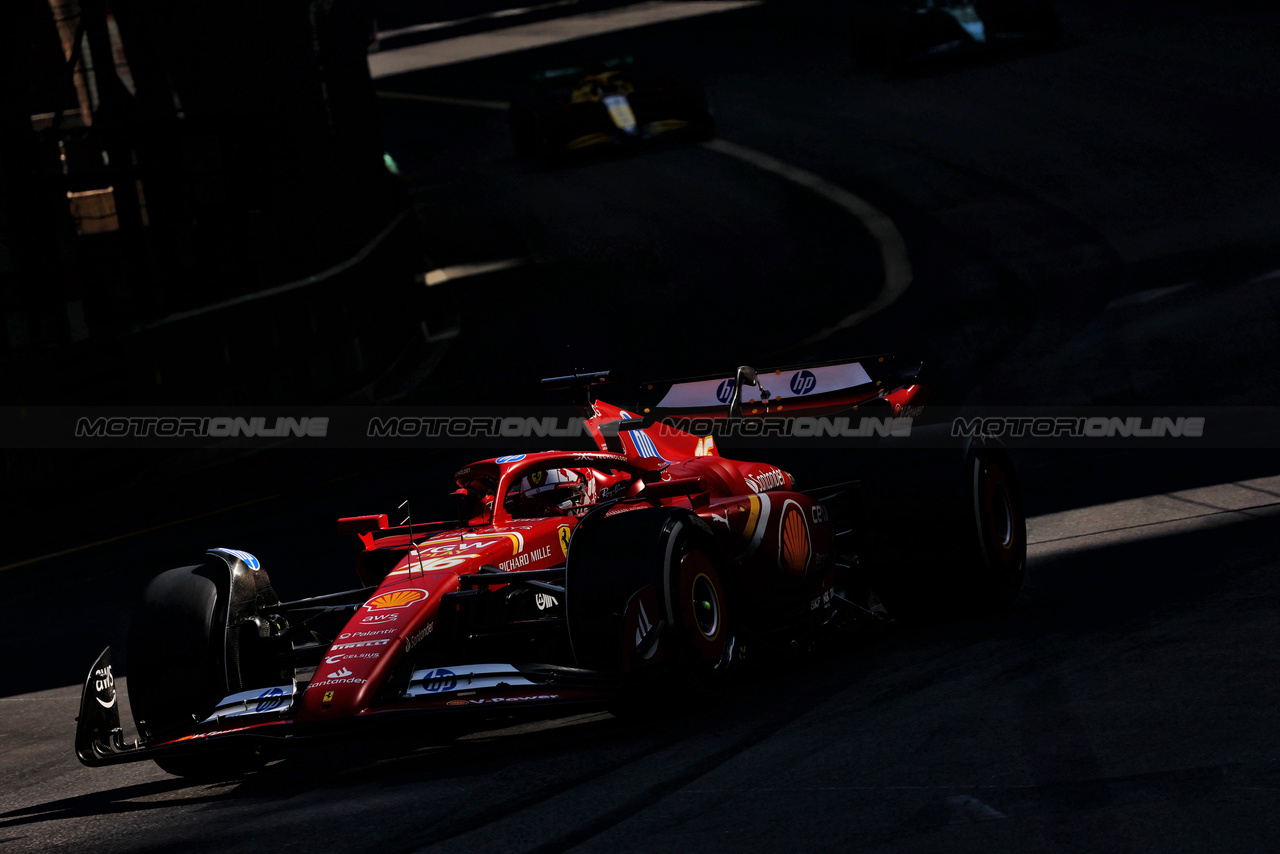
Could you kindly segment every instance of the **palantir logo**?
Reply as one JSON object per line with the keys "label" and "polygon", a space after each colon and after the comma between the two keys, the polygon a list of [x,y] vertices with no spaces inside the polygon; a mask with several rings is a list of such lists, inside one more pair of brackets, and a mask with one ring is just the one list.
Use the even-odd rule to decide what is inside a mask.
{"label": "palantir logo", "polygon": [[734,381],[731,379],[726,379],[717,387],[716,392],[717,400],[721,403],[728,403],[731,399],[734,387]]}
{"label": "palantir logo", "polygon": [[284,703],[285,691],[279,687],[275,687],[258,696],[259,701],[255,707],[254,711],[258,713],[275,710],[281,707]]}
{"label": "palantir logo", "polygon": [[789,385],[791,392],[795,395],[804,395],[812,392],[816,385],[816,377],[810,370],[801,370],[794,374],[791,379]]}
{"label": "palantir logo", "polygon": [[428,693],[435,693],[452,690],[457,686],[457,678],[455,673],[445,668],[438,668],[426,672],[423,677],[422,682],[424,690]]}

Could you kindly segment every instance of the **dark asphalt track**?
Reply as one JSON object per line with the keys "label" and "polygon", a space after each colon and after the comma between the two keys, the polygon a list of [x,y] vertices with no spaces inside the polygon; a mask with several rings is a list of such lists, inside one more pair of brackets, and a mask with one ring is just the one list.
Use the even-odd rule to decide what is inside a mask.
{"label": "dark asphalt track", "polygon": [[[455,458],[426,452],[274,452],[239,458],[147,455],[139,479],[16,519],[0,565],[116,537],[102,545],[0,571],[0,844],[7,851],[219,851],[246,847],[393,852],[464,846],[483,851],[835,850],[984,851],[1264,850],[1280,830],[1276,660],[1280,607],[1274,508],[1280,459],[1256,452],[1127,452],[1121,449],[1023,454],[1034,545],[1027,591],[1006,619],[851,636],[816,655],[748,676],[726,705],[640,725],[594,715],[435,743],[430,732],[297,752],[240,785],[190,786],[147,763],[85,770],[70,752],[78,682],[101,646],[122,642],[131,605],[147,577],[207,546],[231,545],[259,554],[286,596],[301,596],[351,584],[347,545],[330,532],[334,516],[391,509],[405,496],[438,494]],[[406,399],[422,403],[536,399],[526,381],[567,367],[615,367],[666,374],[884,349],[929,356],[951,397],[975,402],[1277,404],[1280,369],[1276,268],[1280,270],[1280,151],[1265,120],[1280,96],[1279,15],[1261,4],[1060,1],[1069,37],[1056,50],[941,67],[893,78],[854,70],[844,45],[850,3],[785,2],[379,81],[389,91],[501,101],[514,69],[621,50],[685,67],[707,80],[723,138],[765,152],[856,194],[893,217],[909,248],[914,278],[904,296],[872,320],[813,345],[803,339],[875,297],[883,277],[876,244],[848,213],[793,183],[707,149],[671,150],[544,173],[512,159],[500,111],[384,99],[388,145],[410,182],[440,267],[520,256],[531,263],[454,289],[462,329]],[[1194,487],[1218,488],[1169,498],[1110,504]],[[1191,505],[1213,516],[1168,522]]]}

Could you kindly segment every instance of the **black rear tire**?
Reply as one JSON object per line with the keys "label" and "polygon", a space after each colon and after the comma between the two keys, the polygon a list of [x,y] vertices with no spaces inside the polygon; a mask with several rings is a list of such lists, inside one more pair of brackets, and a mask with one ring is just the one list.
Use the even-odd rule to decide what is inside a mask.
{"label": "black rear tire", "polygon": [[962,466],[924,467],[896,476],[875,492],[868,552],[872,587],[892,616],[909,620],[933,620],[967,616],[984,617],[1012,609],[1025,579],[1026,559],[1025,516],[1017,473],[1006,450],[994,440],[975,441],[964,453]]}

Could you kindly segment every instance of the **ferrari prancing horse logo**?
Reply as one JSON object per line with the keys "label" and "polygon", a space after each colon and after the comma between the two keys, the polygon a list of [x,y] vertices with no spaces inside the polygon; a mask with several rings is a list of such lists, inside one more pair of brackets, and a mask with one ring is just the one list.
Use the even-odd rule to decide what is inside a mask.
{"label": "ferrari prancing horse logo", "polygon": [[560,545],[565,556],[567,557],[569,549],[569,545],[572,531],[569,525],[561,525],[558,530],[558,537]]}

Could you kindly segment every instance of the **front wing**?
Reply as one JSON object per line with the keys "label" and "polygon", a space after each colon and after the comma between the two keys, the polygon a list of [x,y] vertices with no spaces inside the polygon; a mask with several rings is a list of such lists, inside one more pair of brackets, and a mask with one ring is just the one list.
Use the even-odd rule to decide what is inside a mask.
{"label": "front wing", "polygon": [[328,738],[408,718],[443,715],[477,721],[557,706],[579,704],[602,704],[615,697],[620,687],[617,674],[554,665],[489,663],[430,668],[414,671],[402,693],[392,700],[334,721],[310,722],[295,720],[292,713],[306,685],[282,685],[237,693],[221,700],[211,715],[180,737],[150,743],[125,740],[112,673],[111,648],[106,648],[90,670],[82,693],[75,743],[76,755],[84,765],[97,766],[216,750],[230,742],[257,740],[282,744]]}

